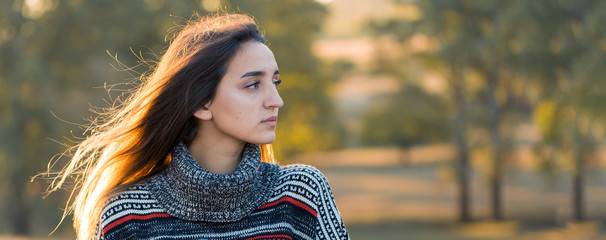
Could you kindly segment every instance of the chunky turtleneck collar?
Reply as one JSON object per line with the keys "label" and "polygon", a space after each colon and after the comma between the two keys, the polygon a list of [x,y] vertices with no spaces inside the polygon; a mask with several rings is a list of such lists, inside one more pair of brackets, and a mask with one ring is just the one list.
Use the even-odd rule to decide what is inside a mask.
{"label": "chunky turtleneck collar", "polygon": [[240,220],[265,203],[271,197],[277,178],[278,167],[276,164],[262,163],[259,145],[247,143],[243,149],[242,160],[234,172],[224,175],[212,173],[201,167],[193,158],[184,144],[179,142],[172,151],[172,159],[169,166],[149,181],[149,188],[154,196],[170,215],[189,221],[231,222]]}

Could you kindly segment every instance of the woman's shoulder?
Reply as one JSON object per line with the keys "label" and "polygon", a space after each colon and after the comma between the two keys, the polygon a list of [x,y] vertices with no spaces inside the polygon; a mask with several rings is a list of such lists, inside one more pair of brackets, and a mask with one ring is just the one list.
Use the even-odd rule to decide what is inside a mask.
{"label": "woman's shoulder", "polygon": [[152,197],[152,193],[148,189],[145,183],[138,183],[124,191],[118,193],[109,199],[106,203],[101,213],[101,222],[102,230],[104,233],[116,225],[118,225],[126,219],[124,218],[131,218],[134,216],[142,217],[143,216],[153,216],[159,214],[165,213],[165,211],[161,206],[156,199]]}
{"label": "woman's shoulder", "polygon": [[279,177],[279,181],[281,186],[287,185],[294,186],[298,186],[309,191],[314,195],[318,195],[318,192],[325,191],[329,184],[327,178],[323,175],[321,171],[314,167],[309,165],[301,164],[291,164],[291,165],[280,166]]}
{"label": "woman's shoulder", "polygon": [[280,167],[280,176],[283,177],[285,176],[294,177],[306,176],[322,181],[326,180],[325,176],[323,175],[321,171],[314,167],[310,165],[300,164],[292,164],[288,165],[285,165]]}
{"label": "woman's shoulder", "polygon": [[309,165],[297,163],[295,164],[282,165],[280,166],[280,170],[283,174],[287,173],[285,174],[307,173],[317,175],[322,175],[322,173],[316,167]]}

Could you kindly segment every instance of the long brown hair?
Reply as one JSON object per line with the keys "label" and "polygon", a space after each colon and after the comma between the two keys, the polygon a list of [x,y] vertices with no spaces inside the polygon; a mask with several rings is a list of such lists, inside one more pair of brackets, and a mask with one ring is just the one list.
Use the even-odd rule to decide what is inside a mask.
{"label": "long brown hair", "polygon": [[[92,121],[87,130],[89,136],[72,148],[73,155],[68,165],[60,172],[51,185],[49,192],[59,189],[71,177],[75,177],[76,187],[71,194],[64,217],[73,210],[74,216],[74,225],[79,239],[92,239],[100,219],[100,214],[105,203],[110,197],[159,172],[169,164],[171,150],[179,141],[189,145],[196,135],[197,123],[193,113],[213,98],[220,80],[226,72],[229,61],[242,44],[247,41],[265,42],[253,19],[245,15],[232,14],[227,15],[202,18],[188,23],[176,36],[151,74],[142,77],[142,83],[122,102],[109,108],[103,113]],[[270,144],[261,146],[263,162],[275,162]]]}

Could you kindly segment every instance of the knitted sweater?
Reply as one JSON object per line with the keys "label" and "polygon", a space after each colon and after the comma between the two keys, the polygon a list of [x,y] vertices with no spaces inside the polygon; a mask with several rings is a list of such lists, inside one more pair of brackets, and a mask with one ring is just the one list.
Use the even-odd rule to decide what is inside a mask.
{"label": "knitted sweater", "polygon": [[275,164],[260,162],[259,146],[254,144],[246,144],[243,150],[242,159],[235,171],[225,175],[215,174],[204,169],[194,160],[184,144],[180,143],[173,150],[171,163],[166,169],[149,179],[110,199],[102,211],[99,238],[107,240],[120,239],[321,239],[349,239],[348,235],[332,195],[328,182],[321,172],[311,166],[299,165],[292,165],[281,167]]}

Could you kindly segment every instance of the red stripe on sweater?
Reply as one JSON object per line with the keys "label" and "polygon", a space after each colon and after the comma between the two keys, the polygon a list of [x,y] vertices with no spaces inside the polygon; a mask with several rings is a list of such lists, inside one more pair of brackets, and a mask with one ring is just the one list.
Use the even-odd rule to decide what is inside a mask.
{"label": "red stripe on sweater", "polygon": [[148,220],[154,218],[161,218],[170,217],[172,216],[166,213],[153,213],[155,214],[141,215],[135,215],[133,214],[125,216],[113,222],[104,228],[103,227],[102,233],[104,234],[108,231],[114,227],[130,220]]}
{"label": "red stripe on sweater", "polygon": [[315,216],[316,218],[317,216],[317,212],[306,204],[290,197],[286,196],[284,196],[273,202],[268,203],[263,205],[258,209],[261,209],[271,207],[283,202],[287,201],[309,212]]}
{"label": "red stripe on sweater", "polygon": [[259,236],[245,239],[248,240],[266,239],[277,240],[282,240],[287,239],[292,240],[292,237],[285,235],[266,235],[262,236]]}

